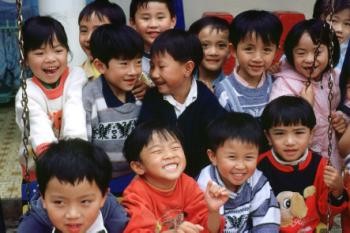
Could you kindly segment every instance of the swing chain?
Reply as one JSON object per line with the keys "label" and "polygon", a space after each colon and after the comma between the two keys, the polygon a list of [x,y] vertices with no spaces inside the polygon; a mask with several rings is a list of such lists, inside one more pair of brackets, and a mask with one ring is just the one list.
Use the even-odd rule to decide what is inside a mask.
{"label": "swing chain", "polygon": [[[24,58],[22,29],[23,23],[22,4],[22,0],[16,0],[17,18],[18,36],[18,40],[20,55],[19,61],[21,69],[20,70],[20,86],[22,90],[21,103],[23,110],[21,118],[23,123],[23,131],[22,140],[24,149],[23,151],[23,155],[25,159],[25,169],[24,180],[29,183],[30,177],[28,165],[29,163],[29,141],[30,133],[29,114],[27,90],[27,86],[26,79],[24,76],[25,64]],[[29,185],[27,183],[26,190],[26,195],[28,203],[28,208],[30,209],[29,201],[30,193]]]}
{"label": "swing chain", "polygon": [[[328,139],[328,165],[331,165],[331,161],[332,151],[333,150],[332,145],[333,132],[332,123],[332,111],[333,89],[333,69],[334,69],[333,65],[334,45],[333,40],[335,33],[332,26],[334,11],[334,0],[329,0],[329,22],[331,23],[324,25],[329,27],[330,31],[329,37],[330,45],[328,49],[329,55],[329,59],[328,63],[330,67],[330,69],[328,79],[328,87],[329,91],[328,96],[328,106],[329,110],[328,121],[328,127],[327,131]],[[327,232],[331,231],[330,230],[331,211],[329,202],[330,204],[331,193],[329,192],[328,196],[327,217],[326,215],[327,223]]]}

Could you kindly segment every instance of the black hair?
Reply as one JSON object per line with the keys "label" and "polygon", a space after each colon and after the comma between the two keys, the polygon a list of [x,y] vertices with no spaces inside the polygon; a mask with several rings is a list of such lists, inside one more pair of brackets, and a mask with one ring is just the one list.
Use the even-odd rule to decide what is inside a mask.
{"label": "black hair", "polygon": [[[340,54],[339,42],[334,32],[331,30],[329,24],[321,20],[313,19],[308,20],[304,20],[297,23],[291,28],[286,37],[284,44],[284,52],[286,56],[287,62],[294,67],[294,61],[293,50],[298,44],[300,40],[304,33],[307,33],[310,37],[316,46],[319,42],[327,47],[329,56],[330,56],[329,46],[333,43],[334,46],[332,59],[333,63],[333,67],[335,67],[339,60]],[[328,64],[326,70],[330,68],[330,64]]]}
{"label": "black hair", "polygon": [[210,26],[213,30],[222,31],[229,31],[229,23],[224,19],[214,16],[205,16],[192,23],[188,30],[189,32],[194,34],[197,35],[201,32],[202,29],[208,26]]}
{"label": "black hair", "polygon": [[151,57],[153,57],[158,54],[163,54],[168,53],[176,61],[184,63],[188,61],[193,61],[195,64],[195,70],[200,64],[202,60],[203,56],[203,51],[201,43],[196,35],[192,34],[181,29],[168,29],[160,34],[155,40],[151,47],[150,53]]}
{"label": "black hair", "polygon": [[[325,20],[325,18],[329,15],[330,15],[333,6],[334,13],[337,13],[345,9],[350,9],[350,0],[336,0],[332,1],[328,0],[316,0],[313,10],[313,18],[318,19]],[[332,7],[331,3],[333,3],[333,5]]]}
{"label": "black hair", "polygon": [[141,7],[147,7],[148,3],[151,2],[157,2],[164,3],[169,11],[172,18],[176,16],[174,4],[175,3],[171,0],[131,0],[129,11],[129,15],[130,19],[134,20],[135,18],[136,11]]}
{"label": "black hair", "polygon": [[239,142],[255,145],[258,149],[263,135],[262,130],[257,120],[251,115],[247,113],[239,112],[229,112],[217,118],[210,123],[207,128],[207,145],[210,150],[215,151],[221,146],[228,140],[238,140]]}
{"label": "black hair", "polygon": [[133,161],[140,161],[140,154],[143,148],[147,146],[151,142],[153,134],[158,134],[166,139],[170,136],[178,140],[183,147],[183,138],[182,134],[177,127],[173,126],[161,121],[146,121],[136,126],[135,128],[129,135],[125,141],[123,151],[124,155],[126,159],[129,163]]}
{"label": "black hair", "polygon": [[78,22],[80,25],[81,20],[85,18],[89,20],[94,13],[97,17],[101,22],[104,16],[105,17],[109,20],[111,24],[121,25],[125,25],[126,23],[126,17],[124,12],[121,7],[117,4],[109,2],[109,0],[95,0],[84,7],[80,13],[78,18]]}
{"label": "black hair", "polygon": [[73,185],[86,179],[87,181],[91,183],[95,182],[99,188],[103,196],[106,194],[112,173],[112,166],[108,156],[102,149],[89,142],[79,139],[68,139],[66,140],[61,140],[56,143],[52,143],[46,151],[40,157],[36,162],[36,168],[37,180],[39,185],[39,189],[43,197],[45,197],[45,192],[48,183],[51,179],[56,178],[62,183],[69,183]]}
{"label": "black hair", "polygon": [[67,36],[64,28],[62,24],[57,20],[49,16],[35,16],[26,20],[23,25],[22,29],[23,41],[24,57],[26,58],[29,52],[33,50],[39,49],[42,45],[47,44],[53,46],[54,39],[57,38],[57,41],[69,52],[69,48]]}
{"label": "black hair", "polygon": [[114,58],[119,59],[133,59],[138,57],[142,57],[144,47],[143,40],[139,34],[132,28],[126,25],[120,25],[106,24],[100,26],[93,32],[91,36],[90,45],[91,53],[93,58],[98,58],[102,62],[108,67],[109,61]]}
{"label": "black hair", "polygon": [[260,37],[265,44],[273,44],[278,47],[283,28],[281,23],[278,17],[270,12],[262,10],[249,10],[241,13],[236,16],[233,20],[230,25],[230,40],[234,47],[237,48],[238,43],[243,40],[248,36],[252,36],[254,33],[257,38]]}
{"label": "black hair", "polygon": [[347,88],[346,86],[349,82],[350,84],[350,47],[348,47],[347,50],[345,58],[340,75],[339,82],[340,91],[341,95],[341,100],[339,105],[339,109],[346,114],[348,115],[346,116],[350,116],[350,108],[344,104],[347,98],[346,94],[347,92]]}
{"label": "black hair", "polygon": [[281,96],[271,101],[271,102],[266,105],[261,117],[261,120],[263,129],[267,131],[273,127],[278,126],[289,126],[296,125],[300,124],[307,127],[311,130],[315,127],[316,123],[316,118],[312,107],[306,100],[301,97],[293,96]]}

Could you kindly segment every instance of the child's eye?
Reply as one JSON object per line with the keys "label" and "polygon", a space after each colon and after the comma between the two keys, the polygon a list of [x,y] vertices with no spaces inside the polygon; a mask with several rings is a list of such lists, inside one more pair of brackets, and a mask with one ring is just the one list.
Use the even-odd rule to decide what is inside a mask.
{"label": "child's eye", "polygon": [[301,135],[301,134],[305,134],[305,132],[303,131],[296,131],[296,134]]}
{"label": "child's eye", "polygon": [[87,205],[88,205],[92,203],[92,200],[82,200],[81,203],[86,206]]}
{"label": "child's eye", "polygon": [[146,21],[150,19],[150,17],[142,17],[141,19]]}
{"label": "child's eye", "polygon": [[350,26],[350,22],[345,22],[344,25],[346,26]]}
{"label": "child's eye", "polygon": [[269,48],[264,48],[264,52],[268,53],[272,52],[272,49],[268,47]]}
{"label": "child's eye", "polygon": [[120,60],[119,65],[126,66],[127,65],[127,61],[121,61]]}
{"label": "child's eye", "polygon": [[55,204],[53,205],[60,206],[58,207],[63,206],[64,202],[63,204],[63,201],[59,200],[56,200],[52,202]]}
{"label": "child's eye", "polygon": [[219,43],[218,46],[220,49],[223,49],[227,47],[227,44],[225,43]]}
{"label": "child's eye", "polygon": [[205,49],[209,47],[210,46],[206,43],[202,43],[202,48]]}
{"label": "child's eye", "polygon": [[153,154],[161,154],[162,152],[162,150],[154,150],[150,152]]}
{"label": "child's eye", "polygon": [[253,50],[253,48],[251,47],[247,47],[245,48],[244,49],[244,50],[249,52]]}
{"label": "child's eye", "polygon": [[161,20],[165,18],[165,16],[158,16],[157,19]]}

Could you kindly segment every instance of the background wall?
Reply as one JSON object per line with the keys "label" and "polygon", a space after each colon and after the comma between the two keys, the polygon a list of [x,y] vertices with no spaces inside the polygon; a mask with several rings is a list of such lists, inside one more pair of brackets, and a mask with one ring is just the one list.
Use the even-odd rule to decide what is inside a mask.
{"label": "background wall", "polygon": [[[261,9],[274,11],[277,10],[298,11],[304,13],[307,18],[311,18],[312,14],[313,7],[315,0],[183,0],[184,11],[186,28],[188,28],[190,24],[202,16],[202,13],[206,11],[224,11],[236,15],[242,11],[250,9]],[[128,18],[129,16],[129,8],[130,0],[111,0],[111,2],[115,2],[122,7]]]}

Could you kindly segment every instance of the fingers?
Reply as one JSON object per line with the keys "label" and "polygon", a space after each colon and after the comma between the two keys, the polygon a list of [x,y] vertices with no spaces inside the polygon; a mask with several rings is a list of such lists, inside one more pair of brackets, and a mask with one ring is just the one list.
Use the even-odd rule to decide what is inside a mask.
{"label": "fingers", "polygon": [[219,198],[223,195],[227,195],[228,193],[228,192],[225,187],[222,187],[218,185],[211,181],[209,181],[207,186],[207,190],[211,196],[215,198]]}
{"label": "fingers", "polygon": [[338,194],[339,192],[341,195],[343,188],[343,184],[342,179],[338,171],[334,167],[330,166],[326,166],[324,172],[324,181],[327,186],[333,193],[333,191]]}
{"label": "fingers", "polygon": [[148,86],[141,80],[137,80],[137,81],[134,88],[133,88],[132,92],[133,94],[138,100],[142,100],[145,94],[147,89],[148,89]]}

